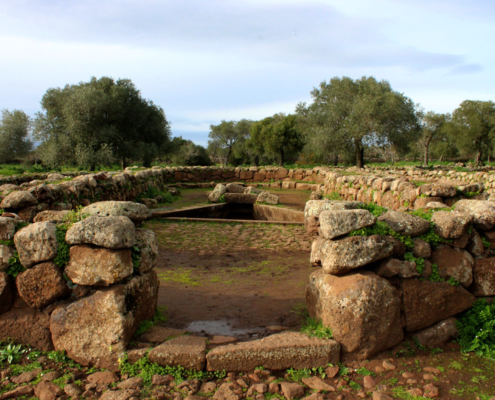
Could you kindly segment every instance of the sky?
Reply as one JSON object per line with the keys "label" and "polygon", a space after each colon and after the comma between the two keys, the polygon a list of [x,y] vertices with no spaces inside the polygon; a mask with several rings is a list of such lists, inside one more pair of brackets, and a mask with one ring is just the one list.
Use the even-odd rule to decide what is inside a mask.
{"label": "sky", "polygon": [[0,109],[20,109],[32,116],[41,109],[40,100],[47,89],[87,81],[92,77],[130,78],[145,97],[163,108],[175,136],[180,136],[206,146],[210,125],[226,120],[261,119],[279,112],[292,113],[299,102],[311,102],[310,90],[333,77],[347,76],[356,79],[367,75],[389,81],[393,89],[406,95],[425,109],[441,113],[452,112],[464,100],[495,100],[495,1],[487,0],[157,0],[0,0]]}

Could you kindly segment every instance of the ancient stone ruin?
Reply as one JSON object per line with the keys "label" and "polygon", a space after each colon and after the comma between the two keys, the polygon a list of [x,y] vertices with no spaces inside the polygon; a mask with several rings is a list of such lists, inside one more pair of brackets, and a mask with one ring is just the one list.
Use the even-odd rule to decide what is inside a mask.
{"label": "ancient stone ruin", "polygon": [[[152,349],[132,350],[133,361],[149,352],[149,359],[161,365],[179,365],[189,369],[245,371],[261,366],[271,369],[318,367],[348,359],[366,359],[401,342],[405,335],[414,334],[421,343],[434,346],[456,335],[454,316],[471,307],[476,297],[495,296],[495,257],[491,257],[495,242],[495,203],[488,200],[495,186],[494,175],[484,172],[467,175],[447,171],[434,175],[432,171],[390,170],[343,171],[326,168],[291,170],[280,168],[235,168],[185,167],[142,170],[129,169],[123,172],[44,177],[46,181],[24,177],[3,179],[0,227],[0,339],[8,338],[42,350],[62,350],[80,364],[115,370],[139,324],[154,317],[159,285],[154,269],[157,259],[157,247],[153,232],[139,228],[139,224],[153,215],[147,206],[130,201],[151,187],[211,187],[210,201],[240,202],[274,204],[279,200],[261,188],[309,189],[341,200],[309,200],[304,215],[307,230],[315,235],[310,262],[320,268],[311,275],[307,290],[307,303],[310,314],[332,329],[334,340],[311,338],[299,332],[283,332],[256,341],[218,346],[207,354],[205,338],[182,336],[160,343]],[[18,255],[19,274],[13,279],[6,271]],[[388,208],[377,213],[365,203],[378,205]],[[426,209],[427,218],[410,213],[416,209]],[[80,204],[86,206],[76,213],[72,212]]]}

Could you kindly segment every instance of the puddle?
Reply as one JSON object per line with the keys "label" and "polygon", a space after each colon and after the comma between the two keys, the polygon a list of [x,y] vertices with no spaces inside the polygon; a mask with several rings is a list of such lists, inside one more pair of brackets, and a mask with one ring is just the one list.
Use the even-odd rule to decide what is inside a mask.
{"label": "puddle", "polygon": [[190,332],[195,333],[205,333],[211,335],[218,335],[239,337],[240,336],[248,335],[252,337],[256,337],[265,332],[265,329],[261,328],[237,329],[233,328],[227,320],[212,320],[208,321],[194,321],[188,325],[185,329]]}

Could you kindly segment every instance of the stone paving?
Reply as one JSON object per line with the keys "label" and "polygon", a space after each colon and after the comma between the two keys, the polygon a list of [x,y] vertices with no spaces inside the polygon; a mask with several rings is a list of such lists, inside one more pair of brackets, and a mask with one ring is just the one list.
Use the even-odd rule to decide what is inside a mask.
{"label": "stone paving", "polygon": [[233,251],[260,250],[273,250],[277,251],[290,250],[294,251],[299,250],[310,251],[312,239],[306,232],[304,226],[298,225],[256,224],[200,222],[153,220],[146,223],[145,227],[154,231],[160,246],[167,249],[172,249],[176,252],[196,252],[200,255],[227,253]]}

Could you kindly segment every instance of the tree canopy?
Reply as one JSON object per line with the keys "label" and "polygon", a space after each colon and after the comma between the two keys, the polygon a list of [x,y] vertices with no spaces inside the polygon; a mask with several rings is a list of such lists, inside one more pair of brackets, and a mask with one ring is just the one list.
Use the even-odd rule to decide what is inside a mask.
{"label": "tree canopy", "polygon": [[229,162],[235,145],[241,142],[247,138],[249,134],[250,121],[244,119],[239,121],[228,121],[222,120],[220,124],[216,125],[210,125],[210,129],[208,145],[208,149],[213,153],[218,156],[220,161],[225,167]]}
{"label": "tree canopy", "polygon": [[30,130],[32,122],[30,117],[20,110],[16,110],[10,111],[5,108],[2,112],[2,117],[0,123],[0,162],[5,163],[24,157],[32,150],[33,144],[29,137]]}
{"label": "tree canopy", "polygon": [[482,163],[482,156],[483,152],[491,152],[493,149],[495,134],[495,104],[491,101],[477,101],[467,100],[462,102],[458,108],[452,113],[452,120],[447,128],[454,137],[458,146],[464,153],[469,152],[475,152],[475,157],[474,164],[477,166]]}
{"label": "tree canopy", "polygon": [[250,136],[247,147],[256,153],[262,154],[263,152],[269,155],[274,155],[278,157],[280,166],[282,167],[287,153],[301,150],[304,144],[299,126],[295,115],[285,115],[281,113],[254,123],[250,129]]}
{"label": "tree canopy", "polygon": [[42,160],[53,168],[63,164],[74,164],[94,169],[97,164],[108,163],[110,156],[119,159],[124,169],[130,157],[142,159],[145,165],[149,165],[159,149],[170,141],[170,126],[162,109],[149,100],[144,99],[131,81],[127,79],[114,80],[108,77],[103,77],[99,79],[93,78],[88,82],[82,82],[76,85],[67,85],[63,88],[52,88],[47,90],[41,102],[44,113],[37,113],[34,132],[36,138],[42,142],[40,148]]}
{"label": "tree canopy", "polygon": [[364,77],[355,81],[347,77],[340,78],[334,77],[328,83],[324,81],[311,92],[313,102],[309,105],[302,103],[298,105],[297,112],[302,117],[306,135],[316,149],[333,149],[339,151],[350,148],[354,153],[357,167],[362,167],[364,163],[364,151],[365,145],[383,146],[392,146],[404,150],[414,138],[418,131],[418,124],[413,102],[403,94],[393,91],[388,81],[378,81],[372,77]]}

